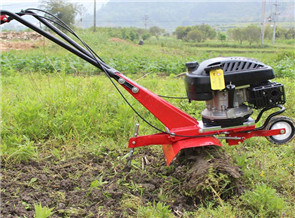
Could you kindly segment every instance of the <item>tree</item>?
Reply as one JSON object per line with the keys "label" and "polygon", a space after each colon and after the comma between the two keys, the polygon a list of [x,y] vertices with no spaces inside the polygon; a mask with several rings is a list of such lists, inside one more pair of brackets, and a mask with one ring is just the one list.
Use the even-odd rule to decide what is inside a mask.
{"label": "tree", "polygon": [[155,38],[159,39],[159,36],[165,33],[165,30],[160,28],[156,26],[152,26],[154,27],[150,27],[149,30],[149,31],[151,35],[157,37]]}
{"label": "tree", "polygon": [[198,29],[194,29],[190,31],[187,35],[186,39],[189,40],[194,41],[201,42],[205,40],[205,36],[204,36],[203,32]]}
{"label": "tree", "polygon": [[72,26],[75,22],[75,17],[79,14],[81,14],[83,8],[82,5],[67,2],[66,0],[42,0],[41,2],[42,6],[41,7],[50,13],[51,13],[60,19],[65,23],[70,26]]}
{"label": "tree", "polygon": [[244,31],[242,31],[245,36],[245,38],[249,43],[251,46],[253,42],[258,42],[260,38],[260,35],[261,31],[259,27],[254,25],[251,25],[247,26],[247,27],[242,30]]}
{"label": "tree", "polygon": [[236,28],[228,30],[228,33],[233,40],[235,41],[239,41],[241,45],[242,43],[245,39],[245,38],[242,28]]}
{"label": "tree", "polygon": [[149,32],[147,32],[143,34],[142,33],[141,38],[144,40],[146,40],[151,37],[151,34]]}
{"label": "tree", "polygon": [[191,27],[190,27],[181,26],[177,27],[174,33],[176,35],[177,39],[184,39],[187,35],[190,30],[191,32]]}
{"label": "tree", "polygon": [[286,32],[285,37],[287,39],[295,39],[295,28],[293,27],[291,28]]}
{"label": "tree", "polygon": [[275,34],[276,38],[283,38],[281,39],[285,38],[286,35],[288,31],[287,29],[277,26],[276,29],[276,33]]}
{"label": "tree", "polygon": [[217,36],[218,40],[222,41],[222,42],[226,40],[226,35],[224,33],[220,32],[219,31]]}
{"label": "tree", "polygon": [[266,31],[264,33],[264,37],[267,39],[272,39],[273,29],[270,25],[267,25],[264,31]]}
{"label": "tree", "polygon": [[242,28],[236,28],[228,30],[228,33],[230,36],[234,41],[239,41],[241,45],[243,41],[248,41],[251,46],[253,42],[258,42],[260,38],[260,34],[261,32],[260,28],[254,25],[249,25],[249,26]]}
{"label": "tree", "polygon": [[136,29],[139,36],[142,40],[146,40],[151,37],[151,36],[150,32],[143,28],[138,28]]}
{"label": "tree", "polygon": [[216,36],[216,30],[211,27],[211,26],[207,24],[203,24],[199,26],[195,26],[195,28],[197,28],[201,31],[204,36],[205,39],[214,39]]}

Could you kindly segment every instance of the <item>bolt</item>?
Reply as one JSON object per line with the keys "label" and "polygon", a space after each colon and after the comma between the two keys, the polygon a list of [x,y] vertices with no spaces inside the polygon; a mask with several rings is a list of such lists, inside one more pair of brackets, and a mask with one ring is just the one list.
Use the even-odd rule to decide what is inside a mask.
{"label": "bolt", "polygon": [[280,130],[280,134],[284,134],[286,132],[284,130]]}
{"label": "bolt", "polygon": [[124,84],[125,83],[125,79],[121,78],[120,77],[118,81],[120,85],[121,84]]}
{"label": "bolt", "polygon": [[137,87],[133,87],[132,90],[132,92],[136,94],[137,92],[138,94],[139,90]]}
{"label": "bolt", "polygon": [[135,144],[137,143],[134,141],[132,141],[133,146]]}

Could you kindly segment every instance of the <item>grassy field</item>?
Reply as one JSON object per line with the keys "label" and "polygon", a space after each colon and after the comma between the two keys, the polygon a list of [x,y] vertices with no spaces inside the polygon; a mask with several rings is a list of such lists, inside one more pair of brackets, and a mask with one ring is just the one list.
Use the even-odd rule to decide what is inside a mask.
{"label": "grassy field", "polygon": [[[131,169],[126,168],[128,150],[127,146],[128,138],[132,136],[135,123],[140,123],[140,134],[144,135],[156,132],[141,121],[125,103],[105,76],[92,66],[77,58],[57,46],[45,41],[38,49],[6,52],[1,54],[1,80],[2,86],[1,97],[1,159],[2,163],[1,212],[4,216],[32,217],[36,213],[46,213],[55,217],[118,217],[294,217],[295,207],[295,150],[294,141],[284,145],[273,145],[263,138],[253,138],[237,146],[224,146],[222,150],[228,159],[239,166],[242,176],[234,182],[221,173],[210,171],[210,175],[199,197],[191,196],[183,187],[185,175],[188,169],[178,161],[166,168],[160,145],[136,150]],[[185,96],[184,80],[175,76],[185,71],[184,63],[195,60],[199,61],[218,56],[244,56],[257,59],[273,67],[278,78],[274,80],[285,85],[287,99],[285,115],[295,119],[295,91],[294,80],[295,76],[294,45],[284,41],[275,46],[253,47],[231,43],[208,42],[204,44],[185,43],[171,38],[151,39],[143,46],[139,46],[132,42],[109,38],[105,34],[84,32],[80,35],[109,64],[157,94],[177,96]],[[170,100],[174,104],[199,120],[205,102],[194,102],[190,104],[180,100]],[[163,130],[162,125],[144,108],[131,97],[126,94],[128,100],[149,121]]]}

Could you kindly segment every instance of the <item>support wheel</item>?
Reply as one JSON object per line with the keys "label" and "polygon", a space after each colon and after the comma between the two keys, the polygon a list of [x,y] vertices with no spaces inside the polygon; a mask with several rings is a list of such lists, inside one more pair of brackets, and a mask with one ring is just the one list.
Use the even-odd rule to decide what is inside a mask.
{"label": "support wheel", "polygon": [[269,122],[265,129],[268,130],[278,129],[281,128],[285,128],[286,131],[285,134],[276,135],[272,136],[268,136],[266,137],[269,142],[276,144],[283,144],[287,143],[293,139],[295,135],[295,124],[293,120],[287,117],[283,116],[276,116],[278,117],[273,117]]}

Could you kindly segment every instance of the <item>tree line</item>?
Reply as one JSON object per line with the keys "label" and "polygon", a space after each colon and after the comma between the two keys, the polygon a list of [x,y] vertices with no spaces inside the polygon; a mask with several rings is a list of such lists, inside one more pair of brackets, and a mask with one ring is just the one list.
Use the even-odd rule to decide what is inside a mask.
{"label": "tree line", "polygon": [[[253,43],[257,43],[260,41],[261,31],[260,27],[252,24],[245,27],[238,27],[229,29],[225,32],[217,32],[214,28],[207,24],[201,24],[203,25],[187,26],[178,26],[174,32],[174,34],[178,40],[179,39],[186,41],[190,41],[203,42],[209,39],[218,39],[224,42],[228,38],[235,41],[239,42],[241,44],[246,41],[251,45]],[[276,38],[283,39],[295,39],[295,28],[293,27],[289,29],[283,28],[278,26],[275,33]],[[271,26],[266,26],[264,36],[267,39],[272,39],[273,30]]]}

